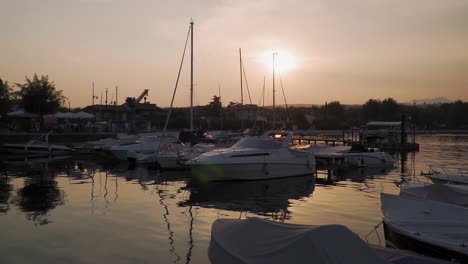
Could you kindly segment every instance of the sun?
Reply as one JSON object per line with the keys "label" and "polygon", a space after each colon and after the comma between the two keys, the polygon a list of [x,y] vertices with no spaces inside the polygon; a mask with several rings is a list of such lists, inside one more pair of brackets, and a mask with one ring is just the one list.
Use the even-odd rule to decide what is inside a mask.
{"label": "sun", "polygon": [[[272,71],[274,66],[275,72],[282,74],[285,74],[297,68],[298,64],[297,58],[294,54],[287,50],[280,50],[278,51],[267,51],[262,53],[259,57],[259,61],[266,66],[268,70]],[[274,58],[274,64],[272,63]]]}

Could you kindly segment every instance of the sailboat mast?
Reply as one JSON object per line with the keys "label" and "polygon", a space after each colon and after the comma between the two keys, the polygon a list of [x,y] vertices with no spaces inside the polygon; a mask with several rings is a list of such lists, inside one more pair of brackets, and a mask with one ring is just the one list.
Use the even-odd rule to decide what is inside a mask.
{"label": "sailboat mast", "polygon": [[193,27],[194,23],[192,20],[190,23],[191,41],[191,72],[190,91],[190,131],[193,131],[193,32],[194,34]]}
{"label": "sailboat mast", "polygon": [[239,52],[240,68],[240,75],[241,99],[241,110],[240,108],[241,116],[241,128],[244,129],[243,109],[242,107],[243,105],[243,74],[242,61],[242,57],[241,48],[239,48]]}
{"label": "sailboat mast", "polygon": [[275,51],[273,54],[273,66],[272,64],[273,72],[273,83],[272,81],[273,89],[273,131],[276,127],[276,117],[275,100],[275,54],[277,54]]}
{"label": "sailboat mast", "polygon": [[[266,116],[265,115],[265,85],[266,77],[264,76],[263,84],[262,97],[263,102],[262,105],[262,117]],[[266,120],[265,119],[262,123],[262,130],[263,132],[264,128]]]}
{"label": "sailboat mast", "polygon": [[239,60],[240,65],[239,63],[240,69],[240,80],[241,96],[241,105],[243,105],[243,79],[242,62],[242,57],[241,48],[239,48],[239,58],[240,62]]}
{"label": "sailboat mast", "polygon": [[223,127],[223,110],[222,105],[221,94],[220,83],[218,82],[219,97],[220,103],[220,128],[222,131]]}

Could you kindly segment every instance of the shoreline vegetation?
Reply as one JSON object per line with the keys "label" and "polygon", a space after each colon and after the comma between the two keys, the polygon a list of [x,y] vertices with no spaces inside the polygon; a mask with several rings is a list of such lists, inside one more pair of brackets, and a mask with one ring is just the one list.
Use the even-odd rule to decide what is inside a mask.
{"label": "shoreline vegetation", "polygon": [[[259,106],[247,104],[243,105],[237,102],[222,103],[221,97],[215,95],[207,105],[195,106],[193,110],[196,128],[206,130],[238,130],[242,128],[259,128],[263,130],[271,129],[276,115],[276,129],[329,130],[360,129],[367,123],[371,121],[400,121],[404,118],[407,124],[411,126],[411,130],[416,129],[416,133],[439,133],[444,130],[450,133],[466,133],[468,129],[468,103],[461,100],[431,104],[415,104],[400,103],[390,97],[383,100],[377,99],[370,99],[362,105],[345,105],[337,101],[326,102],[322,105],[303,106],[277,107],[275,111],[270,107],[263,108]],[[8,112],[19,109],[23,109],[30,113],[36,114],[41,117],[61,111],[82,111],[82,108],[71,109],[64,104],[70,100],[55,85],[47,76],[34,74],[33,78],[25,77],[25,83],[12,85],[0,78],[0,116],[4,117]],[[188,127],[190,107],[178,107],[172,109],[172,116],[168,128],[176,130]],[[151,114],[146,118],[139,120],[143,125],[149,122],[152,130],[160,130],[168,108],[154,107],[161,113],[159,115]],[[114,106],[105,104],[114,112]],[[96,120],[94,122],[106,121],[106,119]],[[121,119],[115,122],[123,122]],[[42,129],[42,118],[40,125]]]}

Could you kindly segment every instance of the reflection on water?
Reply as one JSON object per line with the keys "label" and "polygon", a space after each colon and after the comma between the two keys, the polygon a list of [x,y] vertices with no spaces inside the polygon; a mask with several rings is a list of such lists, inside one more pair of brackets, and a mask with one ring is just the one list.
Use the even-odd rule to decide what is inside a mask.
{"label": "reflection on water", "polygon": [[180,202],[179,206],[192,206],[194,205],[209,208],[221,209],[230,211],[249,212],[259,215],[268,216],[272,219],[283,221],[290,218],[288,208],[290,204],[289,199],[299,200],[304,197],[308,197],[313,193],[314,187],[314,179],[308,175],[303,177],[298,177],[273,180],[264,180],[245,182],[218,182],[195,185],[189,187],[190,192],[190,196],[188,200]]}
{"label": "reflection on water", "polygon": [[[195,185],[189,182],[189,172],[161,172],[138,166],[132,169],[126,164],[84,156],[43,158],[5,157],[0,160],[0,225],[2,229],[2,239],[0,243],[0,263],[29,263],[37,259],[43,259],[53,263],[94,263],[98,261],[118,263],[153,263],[157,259],[157,263],[208,263],[207,250],[212,222],[218,218],[242,218],[256,216],[277,221],[305,224],[344,224],[363,238],[381,221],[380,202],[380,192],[398,193],[402,175],[418,177],[420,171],[428,169],[424,165],[434,163],[452,166],[467,166],[468,135],[429,135],[419,137],[421,153],[393,154],[397,162],[393,168],[367,168],[336,172],[335,176],[339,181],[332,185],[316,185],[314,179],[310,177],[244,182],[223,182]],[[369,236],[370,243],[378,244],[380,238]]]}
{"label": "reflection on water", "polygon": [[0,176],[0,214],[5,214],[10,208],[9,201],[10,203],[11,196],[11,192],[13,188],[11,184],[9,184],[9,181],[8,177],[4,176]]}
{"label": "reflection on water", "polygon": [[37,225],[43,225],[48,224],[51,222],[48,218],[48,212],[58,206],[64,204],[64,192],[58,188],[57,183],[54,179],[46,176],[45,177],[41,176],[25,179],[24,187],[18,189],[14,198],[14,203],[18,206],[20,210],[26,213],[28,219],[33,221]]}
{"label": "reflection on water", "polygon": [[389,173],[393,170],[394,170],[394,167],[386,166],[382,166],[384,167],[376,167],[354,168],[350,168],[346,170],[343,170],[337,171],[335,175],[337,180],[341,181],[348,180],[355,182],[360,182],[364,183],[365,181],[373,179],[377,175],[385,175]]}

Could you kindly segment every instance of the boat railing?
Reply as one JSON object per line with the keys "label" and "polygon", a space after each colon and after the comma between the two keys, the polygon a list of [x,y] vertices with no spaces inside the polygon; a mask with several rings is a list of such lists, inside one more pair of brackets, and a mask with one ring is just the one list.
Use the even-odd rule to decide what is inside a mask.
{"label": "boat railing", "polygon": [[49,133],[44,133],[46,134],[40,134],[36,135],[30,140],[25,144],[28,146],[29,146],[35,143],[44,143],[48,144]]}

